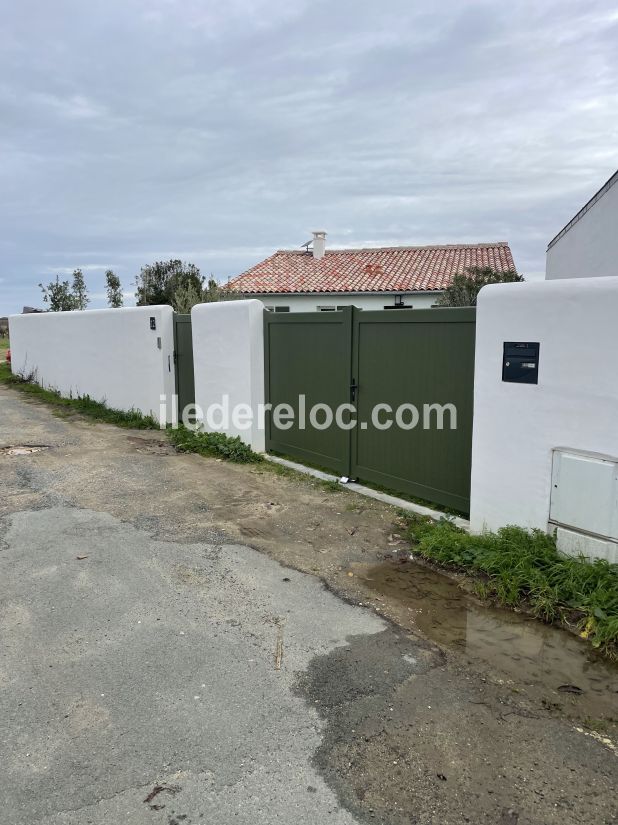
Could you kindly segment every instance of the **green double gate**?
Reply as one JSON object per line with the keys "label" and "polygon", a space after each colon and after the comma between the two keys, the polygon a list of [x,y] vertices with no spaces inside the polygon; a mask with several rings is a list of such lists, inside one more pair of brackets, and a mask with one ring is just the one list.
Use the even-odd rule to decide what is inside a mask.
{"label": "green double gate", "polygon": [[[363,311],[350,307],[331,313],[265,313],[266,401],[273,406],[290,405],[266,416],[266,449],[337,473],[460,510],[469,512],[473,404],[475,313],[474,308],[383,311]],[[335,419],[327,427],[328,413],[324,406],[312,411],[315,405],[325,405],[333,412],[348,404],[339,419],[345,425],[356,422],[352,428],[341,427]]]}

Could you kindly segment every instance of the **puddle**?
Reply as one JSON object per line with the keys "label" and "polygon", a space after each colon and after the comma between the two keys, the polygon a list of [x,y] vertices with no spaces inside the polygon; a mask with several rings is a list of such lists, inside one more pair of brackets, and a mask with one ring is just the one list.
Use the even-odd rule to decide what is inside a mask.
{"label": "puddle", "polygon": [[[388,561],[377,565],[353,565],[354,574],[369,590],[410,611],[411,622],[422,634],[445,648],[461,652],[468,660],[488,666],[499,676],[527,686],[540,687],[553,693],[547,699],[564,707],[576,708],[581,715],[596,718],[618,718],[618,665],[604,660],[585,643],[569,633],[529,617],[507,611],[480,606],[449,577],[412,562],[401,563]],[[580,696],[574,691],[557,690],[562,686],[575,686],[583,691]]]}
{"label": "puddle", "polygon": [[21,445],[19,446],[9,446],[0,448],[0,455],[17,456],[29,455],[49,449],[49,447],[44,445]]}

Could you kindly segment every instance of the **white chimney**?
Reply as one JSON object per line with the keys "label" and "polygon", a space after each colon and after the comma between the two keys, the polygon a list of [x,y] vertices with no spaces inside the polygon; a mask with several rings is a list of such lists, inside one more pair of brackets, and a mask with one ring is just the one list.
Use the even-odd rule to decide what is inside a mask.
{"label": "white chimney", "polygon": [[326,235],[328,234],[324,231],[313,231],[313,243],[312,245],[313,257],[317,260],[321,259],[325,253]]}

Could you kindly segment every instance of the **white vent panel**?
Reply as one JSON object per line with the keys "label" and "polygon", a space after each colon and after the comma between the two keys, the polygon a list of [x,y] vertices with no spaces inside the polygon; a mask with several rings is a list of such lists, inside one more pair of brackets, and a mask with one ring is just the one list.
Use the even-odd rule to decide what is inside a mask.
{"label": "white vent panel", "polygon": [[551,504],[550,502],[550,521],[603,537],[618,539],[618,459],[604,458],[560,450],[555,450],[553,456]]}

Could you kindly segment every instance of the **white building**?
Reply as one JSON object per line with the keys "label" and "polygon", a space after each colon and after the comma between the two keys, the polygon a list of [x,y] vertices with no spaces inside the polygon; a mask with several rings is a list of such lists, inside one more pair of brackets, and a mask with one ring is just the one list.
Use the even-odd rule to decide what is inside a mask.
{"label": "white building", "polygon": [[249,298],[259,298],[269,310],[280,312],[334,311],[340,307],[353,305],[365,310],[409,308],[431,308],[456,274],[463,272],[469,267],[488,267],[500,271],[515,270],[510,248],[506,242],[428,246],[349,249],[326,249],[326,232],[314,232],[313,242],[302,250],[280,250],[229,282],[229,287]]}
{"label": "white building", "polygon": [[618,170],[552,240],[548,245],[546,264],[546,279],[551,280],[556,279],[610,276],[618,276]]}

